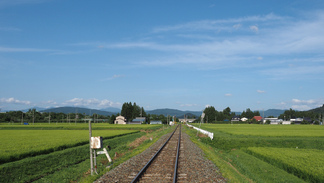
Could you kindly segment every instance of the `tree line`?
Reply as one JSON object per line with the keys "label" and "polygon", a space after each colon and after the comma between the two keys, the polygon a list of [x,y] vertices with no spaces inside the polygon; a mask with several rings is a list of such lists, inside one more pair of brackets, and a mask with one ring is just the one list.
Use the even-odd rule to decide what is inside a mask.
{"label": "tree line", "polygon": [[[290,108],[291,109],[287,110],[277,118],[285,120],[287,120],[299,118],[303,118],[307,117],[314,121],[322,121],[323,119],[323,114],[321,113],[316,113],[312,111],[297,111]],[[324,105],[323,106],[324,108]]]}
{"label": "tree line", "polygon": [[20,111],[9,111],[4,113],[0,113],[0,122],[22,123],[42,123],[46,122],[51,123],[81,123],[88,122],[84,119],[90,119],[95,122],[99,122],[114,123],[114,122],[116,115],[108,116],[96,114],[95,113],[90,116],[83,113],[70,113],[66,114],[64,113],[44,112],[40,112],[35,109],[30,109],[26,112]]}
{"label": "tree line", "polygon": [[[221,121],[229,121],[235,116],[239,117],[240,118],[247,117],[245,118],[251,119],[255,116],[260,116],[260,112],[258,111],[253,111],[249,108],[248,108],[240,114],[235,114],[235,112],[231,112],[230,106],[226,108],[222,111],[217,111],[213,106],[209,106],[204,109],[205,116],[203,122],[214,123],[212,122]],[[288,120],[298,118],[303,118],[307,117],[314,121],[322,121],[324,117],[323,113],[318,113],[311,111],[298,111],[290,109],[289,109],[279,116],[278,119]],[[195,121],[200,122],[200,117]],[[272,116],[266,116],[269,117],[274,117]],[[324,104],[323,107],[324,109]]]}
{"label": "tree line", "polygon": [[[245,117],[249,119],[253,118],[255,116],[260,116],[260,112],[258,111],[251,111],[251,109],[249,108],[245,111],[244,111],[239,115],[235,114],[235,112],[231,112],[231,111],[230,107],[225,108],[223,111],[217,111],[213,106],[209,106],[204,109],[205,116],[204,119],[205,124],[207,121],[207,123],[219,121],[229,121],[235,116],[241,117]],[[200,118],[197,120],[200,121]]]}
{"label": "tree line", "polygon": [[[121,115],[125,117],[127,121],[131,121],[137,117],[145,117],[146,119],[145,123],[149,124],[151,120],[152,121],[160,121],[164,124],[168,124],[169,123],[167,122],[172,120],[172,116],[168,115],[170,116],[152,114],[147,114],[144,109],[145,108],[141,107],[134,102],[132,105],[132,102],[127,102],[122,105],[121,114]],[[175,120],[179,121],[178,119]]]}

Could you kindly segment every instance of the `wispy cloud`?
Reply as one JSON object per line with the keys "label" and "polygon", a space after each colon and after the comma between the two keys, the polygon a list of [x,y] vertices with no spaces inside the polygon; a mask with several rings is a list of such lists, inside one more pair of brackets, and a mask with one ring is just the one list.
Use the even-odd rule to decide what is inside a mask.
{"label": "wispy cloud", "polygon": [[111,80],[112,80],[125,77],[125,75],[118,75],[116,74],[112,76],[104,79],[104,81]]}
{"label": "wispy cloud", "polygon": [[50,49],[46,49],[30,48],[17,48],[5,47],[1,47],[0,45],[0,52],[50,52],[57,51],[57,50]]}
{"label": "wispy cloud", "polygon": [[32,103],[29,101],[24,101],[16,99],[12,97],[10,98],[2,98],[1,97],[0,102],[10,104],[18,104],[29,105]]}
{"label": "wispy cloud", "polygon": [[197,104],[180,104],[180,107],[192,107],[197,106]]}
{"label": "wispy cloud", "polygon": [[[272,78],[294,78],[290,75],[296,73],[301,77],[306,74],[315,75],[320,74],[319,70],[323,70],[324,57],[322,52],[324,45],[324,11],[320,11],[308,16],[297,19],[287,17],[283,17],[273,14],[242,17],[231,19],[209,20],[196,21],[175,25],[155,27],[150,40],[142,39],[133,41],[112,43],[97,42],[78,44],[98,48],[99,44],[101,49],[118,49],[125,50],[132,49],[158,51],[154,52],[155,56],[142,58],[136,58],[132,60],[132,63],[138,66],[148,67],[155,67],[166,66],[164,67],[183,66],[211,70],[237,67],[252,68],[260,68],[256,71]],[[309,66],[302,65],[297,63],[296,68],[292,70],[286,66],[290,64],[295,64],[297,58],[304,58],[304,63],[308,62]],[[235,34],[229,33],[218,37],[215,30],[220,28],[229,31],[240,31]],[[163,40],[157,37],[163,35]],[[212,32],[204,32],[212,29]],[[177,34],[172,33],[177,30]],[[301,70],[303,67],[308,69]],[[258,34],[252,33],[252,30]]]}
{"label": "wispy cloud", "polygon": [[12,6],[14,6],[28,4],[36,4],[43,3],[51,1],[52,0],[0,0],[0,8]]}
{"label": "wispy cloud", "polygon": [[257,93],[265,93],[265,91],[261,90],[257,90]]}
{"label": "wispy cloud", "polygon": [[74,98],[69,100],[68,100],[63,103],[63,105],[69,105],[87,107],[103,108],[106,107],[120,107],[121,104],[117,102],[113,102],[107,99],[100,100],[95,98],[89,99],[78,98]]}
{"label": "wispy cloud", "polygon": [[0,31],[20,31],[22,30],[14,27],[0,27]]}
{"label": "wispy cloud", "polygon": [[296,98],[289,101],[283,102],[277,105],[280,106],[282,108],[288,109],[286,108],[291,108],[295,110],[303,111],[313,109],[319,107],[321,107],[324,103],[324,99],[320,98],[316,99],[310,99],[306,100],[302,99],[296,99]]}
{"label": "wispy cloud", "polygon": [[258,26],[254,25],[249,27],[249,28],[251,28],[249,29],[256,33],[260,32],[259,31],[259,30]]}
{"label": "wispy cloud", "polygon": [[227,97],[231,97],[233,95],[229,93],[228,93],[224,95]]}
{"label": "wispy cloud", "polygon": [[286,17],[281,17],[272,13],[267,15],[259,16],[261,15],[253,16],[249,16],[237,18],[228,19],[210,20],[205,20],[190,22],[182,24],[170,26],[165,26],[157,27],[153,29],[153,32],[158,33],[158,32],[177,31],[191,31],[212,30],[229,30],[236,29],[242,26],[243,23],[255,22],[259,22],[276,21],[286,19]]}

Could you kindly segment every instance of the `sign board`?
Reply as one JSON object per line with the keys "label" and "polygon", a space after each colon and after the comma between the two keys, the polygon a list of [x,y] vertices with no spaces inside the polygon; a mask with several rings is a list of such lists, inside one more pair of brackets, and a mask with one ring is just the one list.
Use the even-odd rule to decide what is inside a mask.
{"label": "sign board", "polygon": [[90,143],[91,149],[101,149],[102,147],[102,137],[98,136],[99,137],[91,137],[91,145]]}

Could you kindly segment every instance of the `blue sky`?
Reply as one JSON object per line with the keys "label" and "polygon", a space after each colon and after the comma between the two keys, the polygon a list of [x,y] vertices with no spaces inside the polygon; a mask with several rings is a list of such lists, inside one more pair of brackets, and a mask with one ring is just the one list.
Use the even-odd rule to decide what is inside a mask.
{"label": "blue sky", "polygon": [[176,0],[152,1],[147,0],[135,1],[115,0],[111,1],[41,0],[0,0],[0,76],[1,80],[0,103],[1,110],[16,109],[26,109],[34,106],[43,107],[75,106],[100,109],[108,107],[120,107],[125,102],[134,102],[148,110],[163,108],[170,108],[184,110],[203,110],[208,104],[219,110],[229,107],[234,111],[272,109],[287,109],[306,110],[322,106],[324,101],[324,0],[274,1],[230,1],[222,2],[214,0],[196,1],[180,1]]}

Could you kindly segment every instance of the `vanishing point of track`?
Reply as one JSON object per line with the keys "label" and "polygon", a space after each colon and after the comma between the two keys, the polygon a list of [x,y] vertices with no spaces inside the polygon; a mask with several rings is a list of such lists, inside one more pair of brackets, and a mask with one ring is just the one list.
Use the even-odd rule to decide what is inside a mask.
{"label": "vanishing point of track", "polygon": [[175,183],[179,178],[177,172],[180,148],[181,136],[181,125],[178,125],[172,134],[162,146],[154,155],[149,161],[134,178],[131,183],[140,182],[171,182]]}

